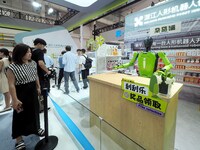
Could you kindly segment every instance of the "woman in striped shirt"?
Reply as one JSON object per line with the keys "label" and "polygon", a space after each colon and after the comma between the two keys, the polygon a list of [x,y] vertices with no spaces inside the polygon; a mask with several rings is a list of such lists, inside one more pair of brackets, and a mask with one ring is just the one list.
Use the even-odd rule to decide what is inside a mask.
{"label": "woman in striped shirt", "polygon": [[44,136],[44,132],[45,131],[40,128],[39,116],[39,107],[38,96],[41,92],[40,90],[40,86],[37,73],[37,69],[36,62],[32,61],[31,58],[31,51],[29,46],[24,44],[20,44],[16,45],[13,51],[12,60],[13,58],[13,63],[9,65],[7,72],[7,75],[9,83],[9,87],[10,93],[12,97],[12,105],[14,110],[13,112],[12,135],[13,139],[16,139],[16,143],[15,148],[18,150],[23,150],[25,149],[25,145],[22,136],[26,136],[32,134],[36,134],[40,136]]}

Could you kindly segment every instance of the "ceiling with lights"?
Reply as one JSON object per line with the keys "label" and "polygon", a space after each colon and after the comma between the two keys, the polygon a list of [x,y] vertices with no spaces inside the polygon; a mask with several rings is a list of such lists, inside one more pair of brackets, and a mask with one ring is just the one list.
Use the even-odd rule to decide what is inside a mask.
{"label": "ceiling with lights", "polygon": [[[124,22],[126,15],[144,8],[148,6],[153,2],[158,3],[163,0],[150,0],[152,1],[146,0],[0,0],[0,27],[12,28],[17,29],[27,30],[42,29],[50,27],[57,25],[60,25],[66,27],[70,31],[74,30],[82,25],[95,21],[98,29],[102,27],[115,24],[119,22]],[[122,9],[120,9],[124,6],[127,6]]]}
{"label": "ceiling with lights", "polygon": [[82,1],[83,3],[79,0],[23,0],[0,0],[0,26],[17,28],[30,29],[38,29],[43,28],[50,27],[54,25],[61,25],[65,27],[70,30],[87,22],[88,21],[93,19],[109,11],[122,5],[128,1],[126,0],[86,0]]}

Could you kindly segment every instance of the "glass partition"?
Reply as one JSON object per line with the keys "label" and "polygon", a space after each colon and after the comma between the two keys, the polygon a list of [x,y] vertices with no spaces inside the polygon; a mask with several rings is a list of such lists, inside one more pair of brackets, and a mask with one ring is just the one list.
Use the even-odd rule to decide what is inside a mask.
{"label": "glass partition", "polygon": [[[121,133],[113,127],[110,125],[100,117],[90,111],[89,106],[89,98],[80,99],[80,100],[74,99],[77,98],[72,96],[74,95],[65,95],[61,97],[59,95],[59,98],[52,95],[49,96],[53,98],[51,99],[56,99],[55,103],[59,106],[74,123],[80,131],[84,136],[86,141],[88,141],[92,148],[96,150],[143,150],[143,148],[133,141]],[[62,117],[57,114],[57,115],[63,126],[66,130],[66,134],[72,134],[70,135],[78,149],[86,149],[80,142],[79,140],[80,136],[74,136],[67,125],[63,123],[62,118]],[[57,111],[55,108],[55,113],[57,113]]]}
{"label": "glass partition", "polygon": [[100,127],[101,133],[101,150],[112,150],[110,149],[117,150],[144,150],[144,148],[143,148],[139,145],[126,136],[120,132],[103,120],[100,123],[101,129]]}

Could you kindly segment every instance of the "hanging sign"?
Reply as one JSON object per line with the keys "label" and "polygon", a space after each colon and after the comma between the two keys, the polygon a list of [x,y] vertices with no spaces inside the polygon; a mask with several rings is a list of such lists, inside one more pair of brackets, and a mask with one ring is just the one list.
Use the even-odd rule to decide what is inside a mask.
{"label": "hanging sign", "polygon": [[179,23],[176,23],[164,25],[153,27],[150,28],[150,30],[149,35],[151,36],[155,36],[164,34],[169,33],[176,33],[181,32],[181,22],[177,22]]}
{"label": "hanging sign", "polygon": [[137,103],[137,106],[148,111],[152,112],[161,116],[163,116],[166,111],[167,106],[167,102],[161,99],[155,95],[150,91],[148,86],[146,85],[140,84],[128,79],[122,79],[121,83],[121,87],[123,91],[124,91],[122,96],[123,98],[132,102]]}
{"label": "hanging sign", "polygon": [[[165,39],[154,39],[154,41],[151,48],[155,50],[158,49],[162,49],[177,48],[175,49],[180,48],[199,48],[200,46],[200,37],[198,36],[189,36],[183,37],[180,36],[176,37],[172,37]],[[137,41],[133,43],[133,50],[138,50],[143,49],[145,48],[143,40],[141,41]]]}
{"label": "hanging sign", "polygon": [[[200,8],[200,1],[198,0],[189,0],[191,1],[185,0],[171,0],[159,5],[159,4],[152,7],[147,8],[138,12],[133,13],[127,16],[126,15],[125,24],[125,35],[126,39],[132,38],[134,31],[138,30],[142,30],[149,29],[149,27],[158,26],[172,23],[176,22],[180,22],[189,19],[194,19],[199,18]],[[164,27],[163,30],[165,30]]]}

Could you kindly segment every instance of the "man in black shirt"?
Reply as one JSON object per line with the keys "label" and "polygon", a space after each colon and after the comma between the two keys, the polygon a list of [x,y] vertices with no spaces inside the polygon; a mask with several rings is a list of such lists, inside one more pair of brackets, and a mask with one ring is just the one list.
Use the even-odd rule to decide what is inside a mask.
{"label": "man in black shirt", "polygon": [[[36,38],[33,42],[35,47],[35,49],[33,49],[32,54],[32,60],[34,60],[37,64],[37,68],[39,80],[41,88],[41,95],[44,96],[42,95],[46,94],[44,90],[42,89],[46,87],[47,87],[49,83],[48,84],[49,80],[48,82],[45,78],[46,73],[47,75],[51,74],[51,73],[45,65],[44,56],[43,50],[46,45],[47,45],[45,40],[44,40],[40,38]],[[41,111],[43,110],[43,106],[41,103],[40,109]]]}

